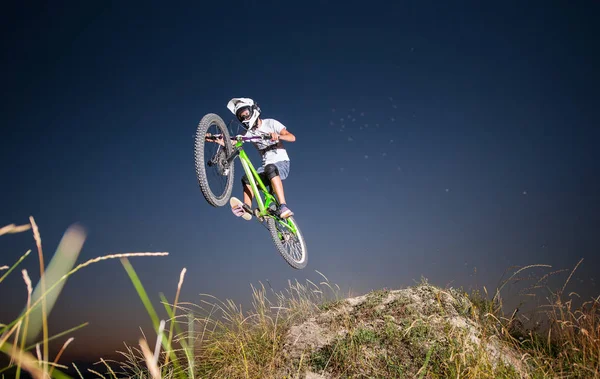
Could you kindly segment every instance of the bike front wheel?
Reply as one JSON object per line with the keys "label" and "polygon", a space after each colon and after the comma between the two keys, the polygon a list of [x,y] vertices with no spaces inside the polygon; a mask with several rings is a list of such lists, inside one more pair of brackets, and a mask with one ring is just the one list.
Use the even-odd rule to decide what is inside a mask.
{"label": "bike front wheel", "polygon": [[[232,192],[234,175],[234,161],[228,162],[227,159],[233,151],[233,147],[230,142],[230,135],[224,122],[220,116],[212,113],[205,115],[198,124],[196,132],[194,153],[195,157],[195,169],[198,182],[202,193],[208,203],[216,208],[224,205],[228,202]],[[206,141],[206,135],[221,135],[223,143],[222,145],[214,141]]]}
{"label": "bike front wheel", "polygon": [[296,269],[303,269],[307,264],[307,250],[304,238],[300,229],[293,217],[283,219],[276,217],[267,217],[267,225],[274,243],[279,253],[290,266]]}

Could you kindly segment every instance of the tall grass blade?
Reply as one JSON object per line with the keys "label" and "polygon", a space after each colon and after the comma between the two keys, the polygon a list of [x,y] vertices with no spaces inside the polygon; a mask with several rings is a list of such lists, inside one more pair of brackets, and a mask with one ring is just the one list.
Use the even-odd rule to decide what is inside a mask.
{"label": "tall grass blade", "polygon": [[[84,323],[64,331],[63,331],[48,338],[48,342],[66,335],[71,333],[88,325],[90,323],[88,322],[84,322]],[[34,348],[36,344],[40,343],[39,341],[37,342],[32,344],[24,348],[25,351],[28,351]]]}
{"label": "tall grass blade", "polygon": [[20,264],[31,252],[31,250],[28,250],[25,254],[20,257],[18,261],[13,264],[14,265],[10,267],[0,278],[0,283]]}
{"label": "tall grass blade", "polygon": [[0,228],[0,236],[4,235],[5,234],[13,234],[23,232],[28,230],[32,228],[30,224],[26,224],[17,226],[14,224],[10,224]]}
{"label": "tall grass blade", "polygon": [[42,368],[40,368],[38,361],[31,353],[23,352],[17,348],[18,353],[16,353],[13,345],[8,342],[4,342],[3,344],[0,344],[0,351],[6,354],[17,362],[17,364],[24,368],[27,371],[36,379],[41,379],[45,378],[45,374]]}
{"label": "tall grass blade", "polygon": [[[159,318],[138,276],[133,267],[126,256],[120,259],[120,260],[131,280],[144,306],[152,321],[156,333],[158,334],[159,328]],[[175,371],[179,373],[180,377],[184,378],[183,373],[180,368],[175,355],[168,345],[167,337],[162,333],[161,334],[163,346],[168,353],[175,367]]]}
{"label": "tall grass blade", "polygon": [[429,363],[432,353],[435,347],[435,344],[432,344],[426,355],[426,357],[425,361],[423,365],[420,369],[419,371],[420,373],[419,379],[423,379],[427,371],[427,367]]}
{"label": "tall grass blade", "polygon": [[[55,254],[35,289],[32,298],[34,302],[41,298],[45,298],[46,306],[46,310],[35,307],[30,311],[30,326],[26,335],[26,340],[28,344],[38,335],[44,324],[42,318],[47,317],[51,312],[66,281],[60,279],[72,269],[78,257],[86,237],[85,232],[79,226],[73,225],[67,230],[60,242]],[[44,335],[44,341],[48,342],[48,336]],[[52,287],[52,290],[44,291],[47,287]]]}

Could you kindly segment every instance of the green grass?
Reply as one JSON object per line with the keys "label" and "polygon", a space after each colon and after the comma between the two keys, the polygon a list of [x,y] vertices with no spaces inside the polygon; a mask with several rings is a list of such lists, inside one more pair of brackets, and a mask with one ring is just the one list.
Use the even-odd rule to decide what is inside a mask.
{"label": "green grass", "polygon": [[[67,229],[47,267],[44,266],[41,237],[34,219],[30,216],[30,223],[18,226],[13,224],[0,228],[0,235],[23,232],[32,229],[36,243],[40,268],[40,282],[34,288],[29,274],[26,269],[21,272],[28,295],[25,308],[17,318],[7,324],[2,323],[0,327],[0,351],[10,357],[10,361],[8,365],[0,370],[0,374],[20,378],[23,369],[35,378],[50,377],[70,378],[60,370],[67,367],[58,363],[59,358],[70,342],[70,338],[66,340],[62,348],[52,360],[49,356],[49,341],[62,336],[66,333],[60,333],[52,337],[48,336],[47,332],[48,328],[47,319],[60,293],[68,278],[88,266],[109,259],[139,256],[164,256],[168,253],[135,253],[115,254],[98,257],[74,266],[86,236],[84,231],[78,226],[74,225]],[[30,254],[29,250],[0,277],[0,282],[16,269],[21,262]],[[84,323],[71,329],[67,332],[73,331],[87,324]],[[43,339],[36,340],[41,330]],[[35,349],[36,353],[31,353]]]}
{"label": "green grass", "polygon": [[[547,377],[600,378],[600,298],[584,300],[576,307],[577,294],[565,292],[570,279],[581,262],[577,263],[559,290],[544,295],[548,302],[536,309],[536,319],[544,320],[542,324],[529,325],[526,318],[515,310],[505,309],[501,295],[509,282],[526,281],[520,275],[530,268],[548,268],[545,264],[518,268],[491,293],[485,288],[468,291],[432,286],[425,279],[404,291],[377,290],[366,294],[363,302],[351,307],[345,300],[338,286],[332,285],[326,277],[320,283],[289,281],[287,289],[277,292],[269,286],[251,286],[252,309],[245,310],[230,300],[223,301],[204,293],[199,304],[180,302],[179,296],[186,270],[182,270],[173,301],[158,293],[163,309],[154,309],[152,302],[154,295],[147,293],[129,258],[137,256],[167,255],[167,253],[133,253],[102,256],[76,265],[75,260],[65,261],[64,254],[77,257],[86,235],[79,227],[69,228],[48,265],[44,266],[40,235],[32,217],[28,225],[0,227],[0,235],[33,230],[37,246],[41,272],[45,272],[47,280],[34,286],[33,275],[21,269],[27,296],[23,311],[13,321],[0,320],[0,353],[11,359],[0,371],[0,376],[21,377],[24,370],[35,377],[69,378],[64,372],[69,364],[61,361],[61,355],[69,346],[68,335],[79,328],[88,326],[86,322],[50,337],[47,318],[67,279],[86,267],[108,259],[119,259],[152,323],[155,340],[148,340],[141,335],[136,346],[126,346],[119,361],[101,360],[93,373],[99,377],[178,378],[301,378],[306,370],[343,377],[403,378],[448,378]],[[326,343],[295,356],[285,340],[292,328],[310,319],[335,335]],[[0,285],[7,276],[17,274],[19,265],[31,256],[29,250],[10,266],[0,264]],[[516,366],[499,361],[486,347],[487,343],[517,356]],[[65,341],[59,353],[50,357],[49,341]],[[543,283],[553,271],[536,280],[528,289],[547,288]],[[475,334],[455,325],[457,318],[477,329]],[[415,296],[424,302],[415,303]],[[473,343],[473,334],[479,342]]]}

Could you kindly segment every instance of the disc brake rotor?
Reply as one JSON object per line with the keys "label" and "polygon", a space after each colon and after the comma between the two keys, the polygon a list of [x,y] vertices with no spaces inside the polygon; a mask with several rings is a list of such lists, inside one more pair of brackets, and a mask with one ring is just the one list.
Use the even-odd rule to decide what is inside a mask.
{"label": "disc brake rotor", "polygon": [[226,159],[226,154],[224,149],[219,149],[218,151],[208,164],[210,166],[216,166],[217,171],[220,175],[224,176],[228,175],[229,171],[229,164]]}

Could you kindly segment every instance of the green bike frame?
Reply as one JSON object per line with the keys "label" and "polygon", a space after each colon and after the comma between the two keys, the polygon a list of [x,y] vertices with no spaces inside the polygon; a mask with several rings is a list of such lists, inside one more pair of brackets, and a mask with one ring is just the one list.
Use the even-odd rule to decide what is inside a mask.
{"label": "green bike frame", "polygon": [[[269,206],[272,204],[279,205],[279,203],[275,196],[269,192],[250,160],[246,153],[242,147],[244,140],[248,140],[252,138],[244,138],[242,137],[233,145],[235,150],[234,153],[238,155],[247,177],[254,195],[257,201],[259,212],[259,216],[265,217],[266,216],[272,216],[269,211]],[[281,219],[295,235],[296,231],[295,224],[285,219]],[[265,198],[263,203],[258,187],[259,186]]]}

